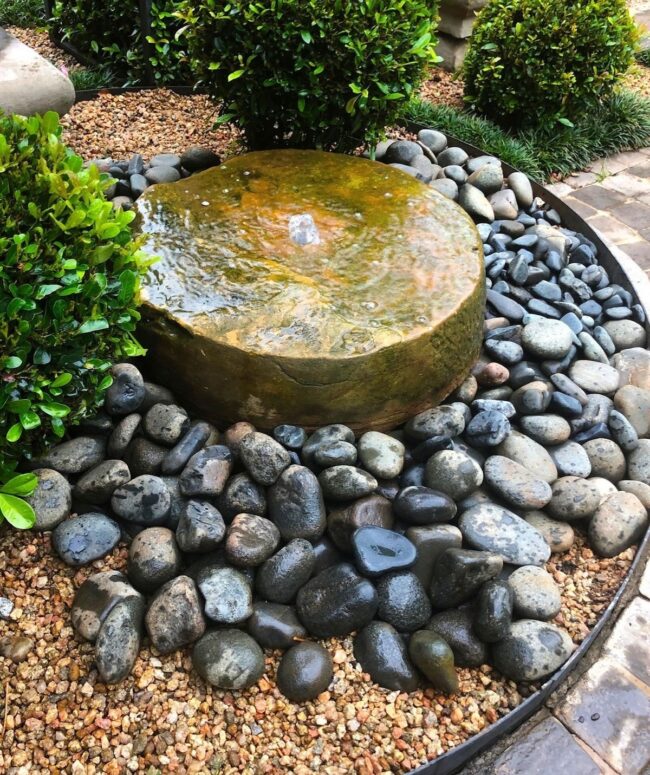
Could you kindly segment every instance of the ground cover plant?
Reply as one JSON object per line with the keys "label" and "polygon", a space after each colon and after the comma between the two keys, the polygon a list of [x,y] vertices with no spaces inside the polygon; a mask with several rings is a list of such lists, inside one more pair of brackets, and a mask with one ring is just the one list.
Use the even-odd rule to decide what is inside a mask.
{"label": "ground cover plant", "polygon": [[344,150],[357,146],[359,138],[374,145],[402,107],[416,92],[430,65],[436,61],[434,36],[437,17],[435,4],[418,0],[362,0],[356,3],[344,3],[339,0],[263,0],[254,4],[240,0],[226,4],[207,0],[181,3],[179,14],[185,22],[183,34],[199,84],[222,103],[221,121],[232,121],[244,130],[249,148],[267,148],[285,145]]}
{"label": "ground cover plant", "polygon": [[12,471],[20,455],[31,456],[46,443],[64,435],[67,425],[74,424],[96,409],[111,381],[109,370],[114,358],[138,354],[142,351],[132,335],[137,321],[136,298],[140,276],[146,265],[128,227],[135,214],[116,210],[103,196],[109,181],[94,165],[84,168],[81,158],[73,154],[61,141],[57,114],[49,113],[42,117],[0,117],[0,256],[0,340],[4,343],[0,357],[0,474]]}

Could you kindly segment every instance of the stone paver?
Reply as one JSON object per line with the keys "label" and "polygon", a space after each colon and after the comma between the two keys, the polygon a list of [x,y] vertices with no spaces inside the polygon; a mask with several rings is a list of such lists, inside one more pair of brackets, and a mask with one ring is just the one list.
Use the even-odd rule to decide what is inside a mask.
{"label": "stone paver", "polygon": [[643,682],[650,686],[650,641],[647,636],[650,632],[650,602],[639,596],[634,599],[622,613],[606,644],[604,651],[608,653]]}
{"label": "stone paver", "polygon": [[492,775],[545,775],[557,771],[558,765],[558,757],[561,757],[562,771],[575,775],[600,775],[601,769],[564,726],[556,718],[550,717],[542,721],[529,731],[525,738],[509,748],[493,763]]}
{"label": "stone paver", "polygon": [[572,196],[584,202],[598,210],[606,210],[625,203],[626,197],[621,193],[607,189],[598,183],[581,189],[573,193]]}
{"label": "stone paver", "polygon": [[638,775],[650,764],[650,689],[610,657],[599,660],[592,666],[569,693],[557,712],[560,720],[617,771],[623,775]]}
{"label": "stone paver", "polygon": [[641,230],[643,226],[650,229],[650,207],[637,201],[632,201],[616,207],[611,210],[611,215],[616,219],[633,229]]}
{"label": "stone paver", "polygon": [[616,191],[624,196],[628,198],[647,194],[649,190],[647,181],[643,179],[630,174],[629,172],[622,172],[619,174],[613,175],[606,178],[602,181],[602,186],[609,190]]}
{"label": "stone paver", "polygon": [[639,240],[639,233],[612,216],[600,214],[587,219],[590,226],[595,229],[616,245],[624,245],[628,243],[633,243]]}

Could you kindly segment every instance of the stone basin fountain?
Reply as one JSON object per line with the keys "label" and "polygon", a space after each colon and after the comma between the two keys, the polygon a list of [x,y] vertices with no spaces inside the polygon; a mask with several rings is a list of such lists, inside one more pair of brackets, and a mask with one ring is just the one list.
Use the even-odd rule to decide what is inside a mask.
{"label": "stone basin fountain", "polygon": [[462,381],[479,353],[484,305],[483,245],[471,218],[453,202],[400,171],[369,160],[314,151],[253,152],[179,182],[153,186],[138,200],[139,228],[146,239],[145,251],[160,257],[144,280],[142,342],[150,348],[150,370],[204,417],[220,424],[245,419],[266,430],[287,421],[310,428],[341,421],[355,430],[389,429],[444,398]]}

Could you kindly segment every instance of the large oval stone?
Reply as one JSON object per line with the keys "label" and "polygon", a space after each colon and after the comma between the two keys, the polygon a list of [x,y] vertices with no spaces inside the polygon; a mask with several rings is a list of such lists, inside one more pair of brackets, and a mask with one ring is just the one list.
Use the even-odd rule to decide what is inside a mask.
{"label": "large oval stone", "polygon": [[390,428],[441,400],[464,379],[479,350],[484,298],[482,245],[473,221],[454,202],[396,169],[364,159],[314,151],[295,150],[251,153],[177,183],[152,186],[137,202],[146,252],[160,256],[144,280],[142,341],[150,348],[150,365],[157,378],[172,385],[204,418],[223,424],[245,418],[264,430],[289,421],[311,428],[338,420],[356,430]]}

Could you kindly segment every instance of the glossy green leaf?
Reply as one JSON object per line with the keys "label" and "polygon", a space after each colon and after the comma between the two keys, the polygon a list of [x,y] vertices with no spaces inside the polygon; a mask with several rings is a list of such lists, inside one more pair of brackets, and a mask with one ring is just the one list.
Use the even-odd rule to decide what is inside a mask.
{"label": "glossy green leaf", "polygon": [[35,523],[35,514],[33,509],[30,504],[18,497],[8,494],[0,493],[0,514],[14,527],[18,529],[29,529],[33,527]]}

